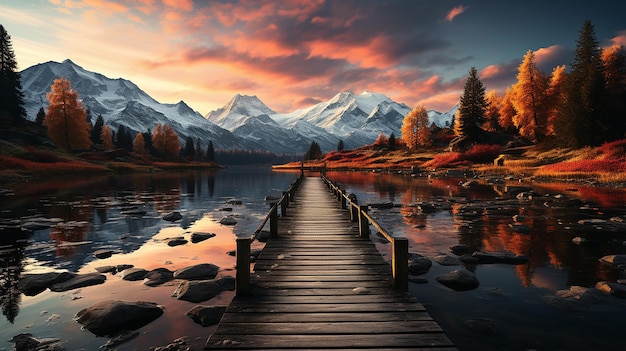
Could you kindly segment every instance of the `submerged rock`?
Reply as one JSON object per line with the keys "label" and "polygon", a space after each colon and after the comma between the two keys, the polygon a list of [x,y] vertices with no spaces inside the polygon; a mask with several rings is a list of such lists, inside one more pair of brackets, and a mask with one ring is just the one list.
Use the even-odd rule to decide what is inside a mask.
{"label": "submerged rock", "polygon": [[456,266],[461,264],[460,260],[457,258],[449,255],[443,254],[442,255],[438,255],[432,258],[434,259],[432,260],[443,266]]}
{"label": "submerged rock", "polygon": [[237,224],[237,220],[231,216],[226,216],[228,217],[223,217],[219,222],[220,224],[225,225],[235,225]]}
{"label": "submerged rock", "polygon": [[168,221],[173,222],[182,219],[182,215],[178,212],[174,211],[169,213],[168,213],[163,216],[162,219]]}
{"label": "submerged rock", "polygon": [[601,281],[595,284],[595,289],[603,293],[610,295],[614,297],[622,298],[626,298],[626,285],[621,284],[612,282]]}
{"label": "submerged rock", "polygon": [[162,308],[155,303],[139,301],[140,302],[131,302],[115,300],[102,301],[78,312],[76,316],[77,322],[83,325],[83,327],[98,336],[114,336],[122,331],[135,330],[144,326],[161,316],[163,312]]}
{"label": "submerged rock", "polygon": [[172,247],[177,246],[184,245],[188,243],[188,240],[187,240],[183,238],[172,238],[174,239],[170,239],[167,243],[168,246]]}
{"label": "submerged rock", "polygon": [[13,337],[10,341],[14,343],[14,350],[17,351],[61,351],[65,350],[60,343],[60,339],[55,338],[41,339],[37,339],[33,337],[31,333],[23,333],[17,335]]}
{"label": "submerged rock", "polygon": [[165,268],[157,268],[145,274],[143,284],[149,286],[157,286],[173,280],[173,272]]}
{"label": "submerged rock", "polygon": [[408,267],[409,274],[414,275],[419,275],[427,273],[430,269],[432,265],[432,261],[428,258],[424,256],[410,252],[409,256]]}
{"label": "submerged rock", "polygon": [[599,259],[599,261],[605,264],[618,268],[626,268],[626,255],[608,255]]}
{"label": "submerged rock", "polygon": [[78,275],[71,278],[63,282],[59,282],[51,285],[50,288],[51,291],[60,292],[94,285],[103,284],[106,280],[106,276],[102,274],[98,273],[88,273],[86,274]]}
{"label": "submerged rock", "polygon": [[52,284],[64,282],[78,275],[77,274],[68,272],[47,272],[49,273],[23,275],[20,279],[18,285],[21,292],[28,296],[34,296],[42,292],[52,285]]}
{"label": "submerged rock", "polygon": [[226,310],[227,306],[205,306],[199,305],[192,308],[185,314],[190,317],[195,323],[199,324],[204,327],[218,324]]}
{"label": "submerged rock", "polygon": [[130,281],[134,281],[143,280],[148,272],[147,270],[140,268],[129,268],[127,269],[126,269],[121,272],[122,278],[124,280]]}
{"label": "submerged rock", "polygon": [[472,257],[478,259],[478,263],[483,264],[501,263],[508,264],[514,264],[514,265],[527,263],[529,259],[526,256],[513,254],[508,252],[483,252],[477,251],[472,254]]}
{"label": "submerged rock", "polygon": [[465,291],[474,289],[479,286],[479,282],[474,273],[462,269],[460,270],[456,270],[443,275],[436,278],[440,283],[454,290],[459,291]]}
{"label": "submerged rock", "polygon": [[194,243],[198,243],[216,236],[216,234],[214,233],[193,233],[191,236],[191,242]]}
{"label": "submerged rock", "polygon": [[95,257],[99,259],[103,259],[111,257],[114,252],[113,250],[107,249],[100,249],[102,250],[97,250],[93,253]]}
{"label": "submerged rock", "polygon": [[181,283],[174,292],[172,296],[178,299],[195,303],[203,302],[211,299],[216,296],[224,290],[222,286],[213,280],[202,280],[200,281],[186,281]]}

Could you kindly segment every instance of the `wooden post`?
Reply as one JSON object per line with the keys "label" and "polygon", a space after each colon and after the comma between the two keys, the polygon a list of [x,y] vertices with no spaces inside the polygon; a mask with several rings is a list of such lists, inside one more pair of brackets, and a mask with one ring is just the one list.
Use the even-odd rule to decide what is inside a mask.
{"label": "wooden post", "polygon": [[278,210],[276,205],[278,205],[275,203],[271,203],[270,206],[271,206],[270,213],[270,237],[274,238],[278,236]]}
{"label": "wooden post", "polygon": [[287,212],[287,208],[289,207],[289,194],[287,191],[283,191],[283,195],[281,203],[281,214],[283,217],[286,216]]}
{"label": "wooden post", "polygon": [[345,192],[342,189],[340,192],[340,195],[341,209],[346,209],[347,207],[346,201],[346,197],[344,195]]}
{"label": "wooden post", "polygon": [[350,207],[350,221],[353,222],[357,222],[359,219],[359,210],[358,205],[357,205],[353,202],[351,202]]}
{"label": "wooden post", "polygon": [[243,295],[249,293],[250,287],[250,250],[251,238],[236,238],[236,284],[236,295]]}
{"label": "wooden post", "polygon": [[408,240],[405,238],[395,238],[393,244],[392,271],[394,284],[394,288],[399,290],[408,291]]}
{"label": "wooden post", "polygon": [[369,222],[366,216],[364,215],[368,212],[367,206],[359,206],[359,229],[360,237],[363,238],[369,238]]}

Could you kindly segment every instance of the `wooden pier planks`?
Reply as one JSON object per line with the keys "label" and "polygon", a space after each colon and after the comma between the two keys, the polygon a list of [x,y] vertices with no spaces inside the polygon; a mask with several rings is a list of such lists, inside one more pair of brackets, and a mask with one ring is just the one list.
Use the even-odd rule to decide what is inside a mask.
{"label": "wooden pier planks", "polygon": [[450,350],[456,349],[437,323],[433,321],[424,308],[412,295],[392,289],[391,268],[370,240],[358,238],[358,225],[349,221],[348,210],[340,210],[340,205],[328,190],[320,178],[305,178],[287,212],[287,216],[281,218],[278,225],[279,237],[270,239],[257,260],[251,279],[252,291],[247,295],[234,297],[215,332],[206,343],[206,350],[300,350],[307,349],[330,350],[334,349],[421,350],[427,349]]}

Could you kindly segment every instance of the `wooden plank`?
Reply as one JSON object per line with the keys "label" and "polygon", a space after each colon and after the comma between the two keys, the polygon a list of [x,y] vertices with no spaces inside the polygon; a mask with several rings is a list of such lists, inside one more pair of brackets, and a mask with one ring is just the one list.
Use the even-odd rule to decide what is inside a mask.
{"label": "wooden plank", "polygon": [[318,312],[312,313],[279,313],[275,312],[269,313],[226,313],[222,318],[221,323],[243,323],[250,322],[254,317],[254,320],[261,320],[267,323],[292,323],[299,322],[303,323],[314,322],[360,322],[364,321],[377,322],[396,322],[432,320],[429,314],[425,310],[421,311],[397,312],[383,312],[373,313],[363,312],[341,313]]}
{"label": "wooden plank", "polygon": [[372,321],[364,322],[360,321],[340,322],[309,322],[305,323],[297,322],[274,323],[258,322],[222,323],[223,325],[215,335],[227,334],[234,335],[245,335],[253,331],[262,331],[264,335],[308,335],[323,334],[327,335],[340,334],[380,334],[421,333],[442,332],[441,327],[435,322],[431,320],[427,321],[406,321],[402,323],[398,323],[395,321]]}

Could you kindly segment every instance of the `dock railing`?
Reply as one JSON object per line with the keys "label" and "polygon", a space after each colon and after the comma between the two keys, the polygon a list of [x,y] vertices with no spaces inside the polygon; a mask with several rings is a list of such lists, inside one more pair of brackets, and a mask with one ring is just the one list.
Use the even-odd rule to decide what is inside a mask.
{"label": "dock railing", "polygon": [[392,244],[392,257],[391,261],[393,281],[394,288],[408,292],[408,239],[401,237],[394,237],[383,228],[374,218],[369,215],[367,205],[359,205],[355,194],[348,194],[335,183],[322,174],[322,178],[327,185],[330,191],[337,197],[342,209],[350,208],[350,217],[351,221],[359,223],[359,233],[361,238],[369,238],[370,231],[369,228],[370,223]]}
{"label": "dock railing", "polygon": [[251,245],[259,236],[269,220],[270,226],[270,238],[278,236],[278,211],[279,207],[282,216],[286,216],[290,202],[294,199],[296,191],[302,182],[305,173],[301,172],[299,176],[290,186],[288,190],[283,192],[282,196],[276,202],[270,202],[270,209],[262,221],[253,234],[248,237],[238,237],[236,240],[236,295],[243,295],[249,293],[250,289],[250,283]]}

